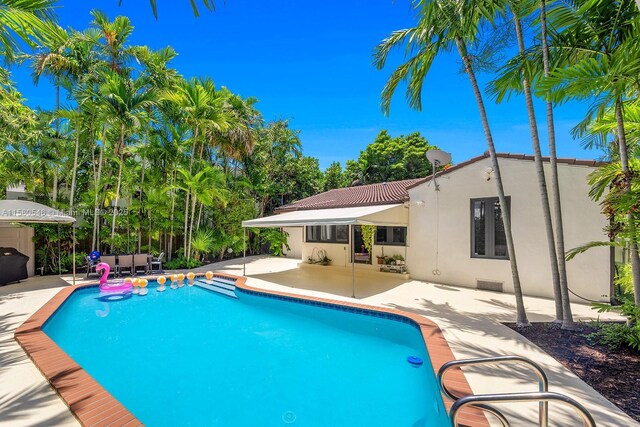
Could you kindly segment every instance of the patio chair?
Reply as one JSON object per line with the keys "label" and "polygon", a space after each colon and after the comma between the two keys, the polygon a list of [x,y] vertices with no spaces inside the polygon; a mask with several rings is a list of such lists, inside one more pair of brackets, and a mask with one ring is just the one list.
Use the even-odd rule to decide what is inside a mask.
{"label": "patio chair", "polygon": [[118,267],[116,263],[116,256],[114,255],[102,255],[100,258],[100,262],[108,264],[110,268],[110,274],[112,274],[115,276],[119,275],[118,274]]}
{"label": "patio chair", "polygon": [[91,274],[98,274],[95,268],[97,264],[97,262],[93,260],[87,255],[85,258],[87,262],[87,268],[86,277],[90,279]]}
{"label": "patio chair", "polygon": [[133,255],[128,254],[126,255],[118,255],[118,271],[119,275],[127,274],[131,275],[135,273],[133,267],[134,264]]}
{"label": "patio chair", "polygon": [[133,255],[133,273],[138,275],[139,269],[143,269],[142,273],[146,273],[149,271],[148,254],[137,254]]}
{"label": "patio chair", "polygon": [[163,273],[164,271],[162,267],[162,261],[165,254],[163,251],[162,253],[160,253],[158,257],[152,257],[150,263],[150,272],[153,273],[157,272],[159,273]]}

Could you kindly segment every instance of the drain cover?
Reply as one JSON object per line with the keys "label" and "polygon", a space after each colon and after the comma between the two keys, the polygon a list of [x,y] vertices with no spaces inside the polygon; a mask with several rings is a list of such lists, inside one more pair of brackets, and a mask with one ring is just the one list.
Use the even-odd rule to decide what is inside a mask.
{"label": "drain cover", "polygon": [[296,417],[297,418],[295,413],[291,411],[285,411],[282,416],[282,420],[287,424],[292,424],[296,421]]}

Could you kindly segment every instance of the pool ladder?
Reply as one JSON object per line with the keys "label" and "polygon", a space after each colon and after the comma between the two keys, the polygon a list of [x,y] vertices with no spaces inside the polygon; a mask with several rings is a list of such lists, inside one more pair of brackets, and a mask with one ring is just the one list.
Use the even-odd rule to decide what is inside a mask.
{"label": "pool ladder", "polygon": [[[527,358],[519,356],[498,356],[496,357],[467,359],[447,362],[440,368],[437,377],[443,394],[454,401],[450,411],[450,416],[453,427],[458,427],[458,418],[461,409],[467,406],[475,407],[493,415],[500,421],[503,427],[510,427],[508,420],[499,410],[488,404],[522,402],[539,402],[539,427],[548,427],[548,405],[550,401],[557,402],[573,408],[578,414],[586,427],[597,427],[594,419],[584,406],[572,398],[561,394],[548,391],[548,379],[546,373],[538,364]],[[476,365],[504,365],[507,364],[518,364],[527,366],[534,371],[538,379],[539,392],[502,393],[461,396],[454,395],[446,386],[444,382],[445,375],[448,370],[457,367]]]}

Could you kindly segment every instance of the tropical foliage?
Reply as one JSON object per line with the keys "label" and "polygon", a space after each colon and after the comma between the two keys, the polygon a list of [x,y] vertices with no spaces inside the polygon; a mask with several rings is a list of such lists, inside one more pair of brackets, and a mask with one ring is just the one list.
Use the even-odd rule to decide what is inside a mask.
{"label": "tropical foliage", "polygon": [[[566,277],[563,225],[556,161],[554,105],[571,100],[589,101],[590,105],[586,117],[575,126],[574,135],[582,139],[585,146],[603,149],[611,163],[592,175],[592,197],[602,203],[604,213],[613,219],[608,231],[614,242],[591,242],[569,252],[567,259],[594,246],[616,246],[628,250],[635,303],[640,303],[640,259],[638,255],[640,216],[638,205],[636,164],[638,153],[638,105],[640,58],[640,14],[633,0],[606,2],[594,0],[551,1],[511,0],[485,1],[431,0],[414,0],[417,22],[414,27],[395,31],[379,44],[374,53],[374,65],[384,69],[392,51],[401,46],[406,61],[395,68],[382,91],[382,108],[389,111],[392,95],[401,87],[406,87],[405,95],[410,106],[421,110],[423,86],[432,65],[443,52],[458,51],[462,68],[469,80],[476,99],[490,155],[494,159],[495,145],[477,73],[489,72],[493,78],[485,91],[500,102],[514,93],[523,94],[528,114],[542,207],[544,212],[556,305],[556,319],[567,328],[574,326],[569,303],[570,286]],[[551,163],[551,192],[547,190],[547,177],[541,163],[541,143],[534,107],[533,94],[545,101],[548,140]],[[515,289],[519,324],[526,325],[527,321],[522,302],[514,245],[510,238],[510,223],[504,221]],[[509,40],[517,46],[515,54],[505,62],[501,57],[513,53]],[[498,196],[504,195],[499,175],[496,180]],[[502,51],[495,49],[501,45],[509,47]]]}
{"label": "tropical foliage", "polygon": [[[5,58],[15,57],[32,69],[35,84],[44,76],[57,87],[54,111],[30,110],[5,69],[0,69],[0,187],[24,184],[28,193],[37,201],[70,211],[79,220],[79,251],[99,250],[107,254],[139,251],[166,252],[169,260],[177,256],[180,267],[209,256],[221,257],[242,253],[244,243],[241,221],[270,213],[274,207],[321,191],[323,176],[316,159],[303,156],[298,133],[283,120],[265,124],[253,98],[244,98],[223,87],[217,87],[208,76],[186,80],[170,64],[176,53],[169,47],[157,50],[129,43],[134,28],[128,18],[121,15],[112,20],[97,10],[87,30],[65,30],[46,20],[48,32],[28,33],[4,30]],[[69,230],[38,227],[38,264],[48,271],[61,271],[70,248]],[[33,20],[50,18],[47,2],[3,2],[4,12]],[[282,240],[277,233],[252,233],[247,246],[249,254],[271,244],[269,238]],[[15,36],[34,45],[33,53],[15,54]]]}

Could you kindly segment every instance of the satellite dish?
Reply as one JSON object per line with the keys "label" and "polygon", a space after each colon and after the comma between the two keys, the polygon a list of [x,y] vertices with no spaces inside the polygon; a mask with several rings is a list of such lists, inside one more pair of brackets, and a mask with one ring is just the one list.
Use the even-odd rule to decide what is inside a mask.
{"label": "satellite dish", "polygon": [[440,191],[439,186],[436,180],[436,171],[438,166],[450,164],[451,160],[451,154],[440,150],[428,150],[426,153],[426,157],[433,166],[432,171],[432,180],[434,184],[435,191]]}
{"label": "satellite dish", "polygon": [[442,150],[428,150],[426,153],[426,157],[434,166],[450,164],[451,160],[451,154],[446,152]]}

